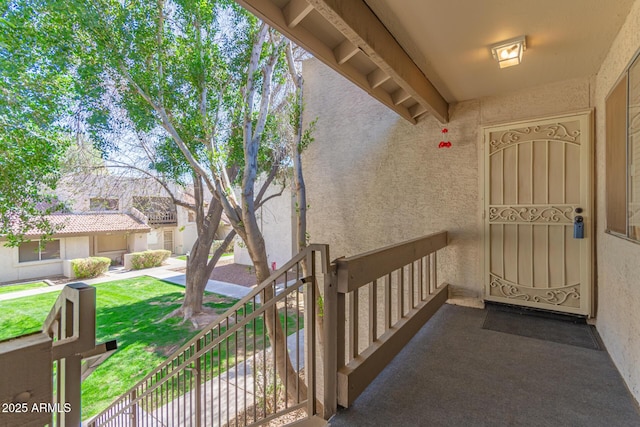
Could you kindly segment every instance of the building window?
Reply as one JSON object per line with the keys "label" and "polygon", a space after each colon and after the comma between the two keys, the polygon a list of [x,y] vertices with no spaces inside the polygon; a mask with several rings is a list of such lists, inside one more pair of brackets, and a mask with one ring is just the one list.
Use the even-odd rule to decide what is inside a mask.
{"label": "building window", "polygon": [[127,236],[123,234],[117,235],[97,235],[97,252],[100,253],[112,252],[127,251]]}
{"label": "building window", "polygon": [[191,223],[195,222],[196,218],[196,216],[195,212],[191,211],[188,211],[188,222]]}
{"label": "building window", "polygon": [[90,208],[89,206],[90,211],[117,211],[119,208],[119,200],[112,198],[90,198]]}
{"label": "building window", "polygon": [[637,56],[610,93],[606,100],[606,218],[607,232],[640,242],[640,56]]}
{"label": "building window", "polygon": [[60,240],[52,240],[41,246],[39,241],[34,241],[22,243],[19,247],[19,262],[22,263],[27,262],[60,259]]}

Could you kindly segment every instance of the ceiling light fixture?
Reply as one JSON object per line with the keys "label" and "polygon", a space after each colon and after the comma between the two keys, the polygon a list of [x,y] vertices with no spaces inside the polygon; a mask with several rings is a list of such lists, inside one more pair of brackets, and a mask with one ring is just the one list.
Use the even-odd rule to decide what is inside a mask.
{"label": "ceiling light fixture", "polygon": [[525,36],[522,36],[497,43],[491,46],[492,57],[498,61],[500,68],[504,68],[520,64],[522,60],[523,52],[526,48],[526,41]]}

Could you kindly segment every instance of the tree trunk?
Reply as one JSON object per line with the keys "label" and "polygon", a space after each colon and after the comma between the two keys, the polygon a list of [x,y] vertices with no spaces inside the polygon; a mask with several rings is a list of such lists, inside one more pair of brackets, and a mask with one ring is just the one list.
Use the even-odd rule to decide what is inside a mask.
{"label": "tree trunk", "polygon": [[235,235],[235,231],[231,232],[225,239],[221,247],[216,250],[209,260],[209,256],[221,218],[223,210],[222,204],[214,198],[210,200],[208,209],[205,213],[203,186],[201,179],[194,175],[194,193],[197,229],[198,236],[187,259],[185,289],[185,298],[180,308],[169,314],[166,318],[181,315],[185,321],[189,320],[194,321],[194,316],[203,312],[203,297],[206,286],[213,270],[224,251]]}
{"label": "tree trunk", "polygon": [[[293,160],[293,178],[297,208],[297,250],[298,252],[307,246],[307,208],[306,187],[303,172],[301,159],[303,142],[303,119],[304,101],[303,97],[304,81],[301,74],[296,71],[293,55],[293,45],[290,41],[286,51],[287,59],[290,75],[296,87],[295,100],[297,107],[297,113],[296,122],[294,123],[295,135],[291,149]],[[317,299],[314,307],[317,327],[317,335],[321,351],[323,343],[323,299],[318,282],[316,280],[315,287],[315,294]],[[308,268],[306,259],[302,263],[303,276],[307,276]]]}
{"label": "tree trunk", "polygon": [[194,315],[203,312],[203,295],[207,284],[212,272],[221,256],[226,248],[231,242],[236,233],[232,230],[226,237],[221,246],[213,253],[211,259],[208,258],[212,244],[214,239],[212,238],[206,242],[201,242],[199,237],[194,245],[192,255],[188,257],[185,292],[185,298],[181,308],[183,317],[186,320],[192,319]]}
{"label": "tree trunk", "polygon": [[[275,305],[265,311],[265,323],[270,341],[272,342],[272,348],[277,349],[275,362],[276,366],[276,371],[284,384],[286,380],[289,393],[288,397],[290,401],[295,402],[297,398],[298,392],[301,399],[305,399],[307,395],[307,389],[305,384],[301,382],[298,385],[298,374],[294,368],[288,353],[285,353],[282,349],[287,348],[286,342],[287,338],[280,317],[277,312],[277,308]],[[255,267],[258,284],[269,278],[270,274],[264,242],[261,235],[260,238],[255,240],[254,250],[249,249],[250,254]],[[274,288],[270,286],[265,289],[264,298],[265,303],[274,298],[275,295]],[[307,372],[307,378],[311,374]]]}
{"label": "tree trunk", "polygon": [[[203,312],[203,294],[211,272],[207,267],[210,265],[208,257],[214,239],[208,239],[203,236],[199,236],[195,243],[190,253],[187,261],[187,265],[185,289],[185,297],[181,308],[183,317],[186,320],[191,319],[194,315]],[[211,269],[216,265],[212,265]]]}

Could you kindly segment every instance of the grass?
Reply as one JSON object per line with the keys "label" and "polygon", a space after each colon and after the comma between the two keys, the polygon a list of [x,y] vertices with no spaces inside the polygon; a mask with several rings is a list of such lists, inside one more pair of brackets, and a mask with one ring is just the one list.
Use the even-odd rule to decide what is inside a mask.
{"label": "grass", "polygon": [[[96,285],[97,315],[96,342],[118,339],[118,350],[101,365],[83,384],[82,396],[83,402],[83,420],[94,415],[127,390],[153,368],[166,359],[170,349],[179,347],[197,333],[190,323],[179,324],[181,319],[173,318],[160,323],[154,323],[179,306],[184,294],[184,288],[147,277],[110,282]],[[58,292],[44,294],[0,302],[0,340],[39,330],[57,297]],[[221,313],[235,304],[236,300],[220,296],[220,302],[206,304]]]}
{"label": "grass", "polygon": [[[222,254],[221,257],[231,256],[235,253],[233,252],[226,252]],[[186,255],[180,255],[175,258],[181,260],[186,261]],[[213,257],[209,256],[209,260],[210,259]]]}
{"label": "grass", "polygon": [[7,293],[27,290],[39,288],[49,286],[43,282],[33,282],[31,283],[27,283],[10,285],[6,285],[0,286],[0,294],[4,294]]}
{"label": "grass", "polygon": [[[101,342],[117,339],[119,349],[101,365],[82,383],[82,419],[86,419],[98,413],[130,388],[174,351],[197,333],[189,322],[182,324],[180,318],[172,318],[162,322],[157,322],[181,304],[184,293],[183,287],[166,283],[149,277],[140,277],[110,282],[96,285],[97,315],[96,341]],[[57,297],[57,292],[43,294],[0,302],[0,340],[39,330]],[[234,305],[236,300],[216,295],[215,302],[205,303],[221,314]],[[224,346],[206,356],[205,366],[211,369],[211,362],[216,368],[219,360],[226,360],[226,350]],[[263,337],[264,325],[259,321],[250,327],[259,341]],[[296,320],[291,315],[287,320],[288,330],[292,332],[296,329]],[[230,363],[235,358],[230,354]]]}
{"label": "grass", "polygon": [[41,329],[43,322],[57,298],[59,291],[3,301],[0,301],[0,340],[6,339],[37,331]]}

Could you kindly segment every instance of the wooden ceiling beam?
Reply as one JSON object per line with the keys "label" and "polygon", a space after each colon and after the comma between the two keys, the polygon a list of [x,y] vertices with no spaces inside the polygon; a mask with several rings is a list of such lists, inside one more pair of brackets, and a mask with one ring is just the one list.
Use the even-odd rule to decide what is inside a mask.
{"label": "wooden ceiling beam", "polygon": [[412,116],[412,117],[416,118],[425,113],[427,113],[427,109],[421,104],[417,103],[411,107],[410,106],[409,111]]}
{"label": "wooden ceiling beam", "polygon": [[411,95],[401,87],[391,94],[391,95],[393,102],[397,105],[411,98]]}
{"label": "wooden ceiling beam", "polygon": [[441,122],[448,122],[448,103],[421,71],[384,25],[371,10],[363,0],[307,0],[311,5],[327,20],[333,25],[349,40],[363,51],[380,69],[386,73],[418,102],[426,107],[430,113]]}
{"label": "wooden ceiling beam", "polygon": [[318,59],[338,72],[402,117],[412,123],[416,123],[415,118],[410,114],[409,109],[402,105],[395,105],[390,95],[379,86],[373,87],[369,82],[367,76],[348,63],[338,64],[333,50],[312,33],[304,28],[304,25],[297,25],[290,27],[285,17],[284,10],[287,6],[281,9],[271,0],[236,0],[237,3],[261,19],[312,54]]}
{"label": "wooden ceiling beam", "polygon": [[345,40],[333,49],[334,55],[338,64],[342,65],[359,52],[359,48],[351,43],[349,40]]}
{"label": "wooden ceiling beam", "polygon": [[390,76],[380,69],[378,68],[368,74],[367,77],[369,83],[373,89],[374,89],[381,85],[390,79]]}
{"label": "wooden ceiling beam", "polygon": [[287,3],[282,10],[283,13],[288,26],[288,27],[292,28],[298,25],[314,8],[305,0],[292,0]]}

